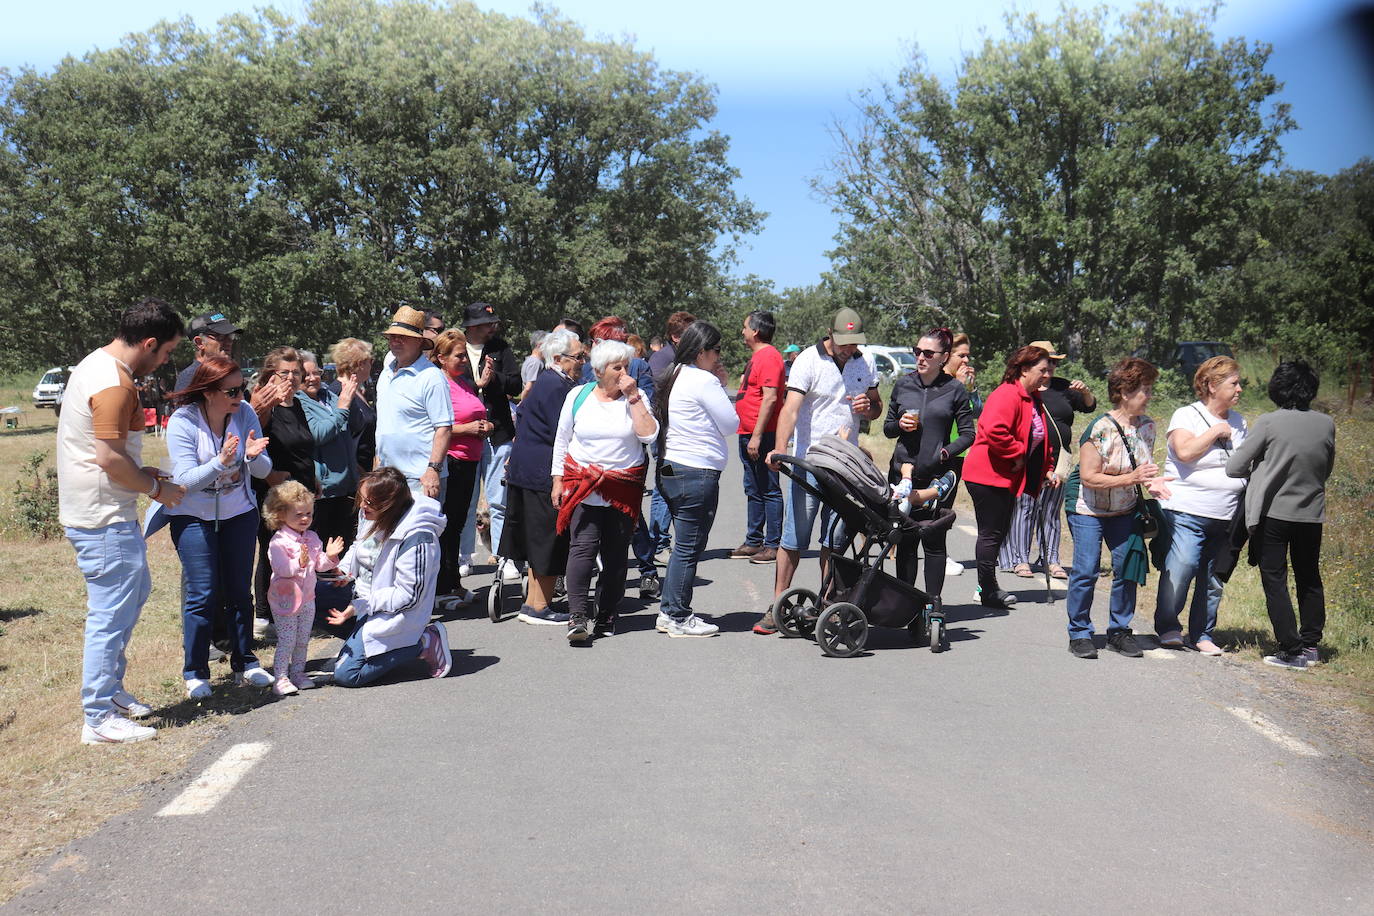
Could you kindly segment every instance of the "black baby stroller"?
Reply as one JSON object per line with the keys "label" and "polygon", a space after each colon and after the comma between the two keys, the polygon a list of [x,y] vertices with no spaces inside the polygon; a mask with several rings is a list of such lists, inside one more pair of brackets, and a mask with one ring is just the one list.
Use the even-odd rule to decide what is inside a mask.
{"label": "black baby stroller", "polygon": [[914,510],[904,515],[890,499],[886,478],[869,457],[854,444],[835,436],[824,436],[811,446],[805,459],[782,455],[777,458],[782,472],[820,500],[835,515],[826,538],[832,541],[840,523],[844,526],[843,541],[834,547],[818,594],[802,587],[792,589],[779,596],[772,609],[774,621],[785,636],[813,636],[825,655],[848,658],[864,649],[870,625],[908,629],[919,643],[928,644],[931,652],[941,652],[947,645],[941,601],[883,571],[892,547],[907,544],[928,529],[949,529],[957,518],[951,509]]}

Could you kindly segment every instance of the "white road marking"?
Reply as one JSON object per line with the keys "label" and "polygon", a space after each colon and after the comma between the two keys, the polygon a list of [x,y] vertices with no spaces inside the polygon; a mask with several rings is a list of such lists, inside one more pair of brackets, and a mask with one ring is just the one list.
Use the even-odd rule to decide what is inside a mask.
{"label": "white road marking", "polygon": [[237,784],[244,775],[265,756],[271,747],[269,742],[235,744],[204,771],[184,790],[156,814],[160,817],[204,814],[213,809]]}
{"label": "white road marking", "polygon": [[965,524],[956,523],[955,528],[966,535],[976,538],[978,533],[976,527]]}
{"label": "white road marking", "polygon": [[1320,752],[1310,745],[1288,735],[1266,717],[1249,709],[1241,707],[1227,707],[1227,711],[1250,726],[1258,732],[1291,752],[1301,756],[1316,757],[1321,756]]}
{"label": "white road marking", "polygon": [[1177,655],[1176,651],[1160,648],[1149,648],[1143,650],[1144,656],[1152,658],[1174,659]]}

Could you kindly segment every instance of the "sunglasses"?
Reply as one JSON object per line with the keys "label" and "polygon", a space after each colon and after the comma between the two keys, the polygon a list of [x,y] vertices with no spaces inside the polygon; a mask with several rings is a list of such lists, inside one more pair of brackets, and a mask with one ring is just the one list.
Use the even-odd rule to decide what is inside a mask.
{"label": "sunglasses", "polygon": [[559,358],[581,363],[587,361],[587,357],[584,353],[583,355],[572,356],[568,355],[563,355]]}
{"label": "sunglasses", "polygon": [[925,349],[921,348],[913,348],[913,350],[916,355],[924,357],[928,359],[932,359],[939,355],[943,354],[947,351]]}
{"label": "sunglasses", "polygon": [[239,385],[228,388],[220,389],[221,393],[230,398],[240,398],[244,396],[245,392],[245,385]]}

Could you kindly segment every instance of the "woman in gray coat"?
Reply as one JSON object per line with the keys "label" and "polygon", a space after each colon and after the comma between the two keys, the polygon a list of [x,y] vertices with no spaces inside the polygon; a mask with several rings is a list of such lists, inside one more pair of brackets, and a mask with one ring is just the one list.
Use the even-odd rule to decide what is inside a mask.
{"label": "woman in gray coat", "polygon": [[[1258,417],[1245,440],[1232,452],[1225,469],[1230,476],[1251,478],[1245,496],[1246,522],[1250,530],[1252,559],[1257,552],[1267,608],[1278,646],[1277,654],[1263,658],[1266,664],[1300,670],[1321,662],[1318,649],[1325,621],[1324,591],[1319,569],[1322,526],[1325,521],[1325,485],[1334,465],[1335,425],[1330,416],[1309,409],[1318,389],[1318,375],[1303,361],[1280,363],[1269,382],[1268,395],[1280,409]],[[1287,584],[1288,560],[1290,552],[1298,600],[1299,630]]]}

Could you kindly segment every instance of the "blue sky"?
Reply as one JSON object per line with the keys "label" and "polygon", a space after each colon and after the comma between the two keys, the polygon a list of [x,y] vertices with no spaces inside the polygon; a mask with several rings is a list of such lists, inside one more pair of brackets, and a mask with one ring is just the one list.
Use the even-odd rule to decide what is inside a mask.
{"label": "blue sky", "polygon": [[[779,288],[815,283],[825,269],[838,219],[810,191],[809,180],[824,170],[834,148],[829,130],[835,119],[852,117],[854,93],[896,75],[912,42],[919,45],[936,71],[951,75],[962,52],[978,47],[983,30],[1000,35],[1005,0],[961,0],[957,3],[889,0],[847,0],[841,3],[806,0],[694,0],[689,4],[654,4],[636,0],[565,0],[556,7],[594,35],[633,39],[639,48],[653,52],[666,67],[697,72],[719,88],[716,128],[732,138],[731,162],[742,172],[737,189],[770,215],[761,234],[746,240],[737,270],[773,280]],[[1374,74],[1340,24],[1350,0],[1238,0],[1222,10],[1216,30],[1221,37],[1239,35],[1274,45],[1269,69],[1286,84],[1281,98],[1291,104],[1300,129],[1285,139],[1289,166],[1330,173],[1374,153]],[[0,66],[51,68],[65,55],[113,45],[126,33],[145,29],[160,19],[188,15],[204,26],[230,12],[267,4],[228,0],[52,0],[9,9],[0,39]],[[527,15],[527,0],[479,0],[478,5],[512,15]],[[1059,2],[1024,0],[1015,7],[1055,16]],[[289,13],[299,12],[302,5],[294,0],[272,4]],[[1109,1],[1115,9],[1135,4]]]}

